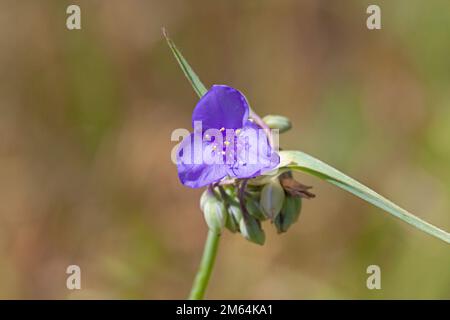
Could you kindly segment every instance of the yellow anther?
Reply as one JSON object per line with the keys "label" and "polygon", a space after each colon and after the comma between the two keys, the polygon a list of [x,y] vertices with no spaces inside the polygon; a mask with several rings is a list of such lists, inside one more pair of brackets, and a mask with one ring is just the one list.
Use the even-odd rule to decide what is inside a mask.
{"label": "yellow anther", "polygon": [[214,144],[212,147],[213,150],[216,150],[217,148],[216,144],[215,146]]}
{"label": "yellow anther", "polygon": [[225,128],[223,127],[218,131],[222,131],[221,132],[225,131]]}
{"label": "yellow anther", "polygon": [[230,143],[229,141],[225,141],[224,144],[228,146]]}
{"label": "yellow anther", "polygon": [[236,134],[240,134],[241,130],[242,129],[237,129],[236,132]]}

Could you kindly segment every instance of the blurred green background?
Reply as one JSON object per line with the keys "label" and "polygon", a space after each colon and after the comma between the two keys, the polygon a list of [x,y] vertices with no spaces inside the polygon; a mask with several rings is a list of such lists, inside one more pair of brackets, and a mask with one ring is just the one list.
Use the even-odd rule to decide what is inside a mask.
{"label": "blurred green background", "polygon": [[[161,29],[163,25],[206,85],[227,84],[242,90],[259,114],[276,113],[290,117],[295,127],[280,138],[284,149],[301,149],[341,169],[424,219],[449,231],[450,227],[450,6],[449,0],[341,1],[190,1],[100,0],[94,1],[0,0],[0,298],[126,298],[151,299],[186,298],[200,258],[207,229],[197,203],[202,190],[187,189],[179,183],[175,166],[170,161],[172,129],[190,126],[190,116],[197,99],[162,38]],[[450,246],[409,226],[345,192],[307,175],[298,175],[300,181],[313,186],[318,198],[305,202],[299,222],[281,237],[266,223],[267,243],[262,247],[246,242],[240,235],[224,234],[207,298],[264,299],[439,298],[450,299]],[[82,267],[82,290],[67,291],[65,270],[72,263]],[[382,267],[382,291],[366,289],[366,267],[374,263]],[[81,5],[82,31],[70,31],[65,28],[67,5]],[[367,5],[379,4],[382,11],[382,30],[370,31],[366,28]]]}

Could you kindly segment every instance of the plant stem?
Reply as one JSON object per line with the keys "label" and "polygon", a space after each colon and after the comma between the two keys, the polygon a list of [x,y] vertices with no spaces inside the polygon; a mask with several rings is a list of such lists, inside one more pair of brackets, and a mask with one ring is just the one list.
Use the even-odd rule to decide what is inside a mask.
{"label": "plant stem", "polygon": [[199,300],[203,299],[206,290],[212,271],[217,252],[220,237],[220,233],[209,229],[200,265],[193,283],[191,291],[189,297],[190,300]]}

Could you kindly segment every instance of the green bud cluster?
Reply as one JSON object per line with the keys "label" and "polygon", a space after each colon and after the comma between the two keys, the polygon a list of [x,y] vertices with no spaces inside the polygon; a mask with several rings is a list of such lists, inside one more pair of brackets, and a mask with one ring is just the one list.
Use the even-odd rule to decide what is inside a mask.
{"label": "green bud cluster", "polygon": [[240,233],[245,239],[256,244],[263,245],[265,241],[265,234],[262,228],[262,223],[267,220],[271,222],[279,233],[286,232],[298,219],[300,214],[302,201],[302,193],[296,193],[292,191],[297,184],[305,187],[294,180],[290,174],[286,175],[293,183],[286,184],[280,183],[281,177],[275,176],[270,179],[263,185],[244,184],[245,189],[239,184],[209,187],[201,196],[200,203],[207,224],[210,229],[217,232],[222,232],[225,228],[234,233]]}

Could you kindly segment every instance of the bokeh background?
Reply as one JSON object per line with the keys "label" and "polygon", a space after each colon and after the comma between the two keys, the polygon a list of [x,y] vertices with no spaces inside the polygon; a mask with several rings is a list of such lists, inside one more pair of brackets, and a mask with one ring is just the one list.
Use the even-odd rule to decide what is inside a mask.
{"label": "bokeh background", "polygon": [[[446,0],[344,1],[263,1],[188,1],[102,0],[92,1],[0,0],[0,298],[50,299],[131,298],[143,299],[186,298],[200,258],[207,229],[197,203],[202,190],[187,189],[180,184],[169,154],[176,143],[169,139],[174,128],[189,128],[191,113],[197,99],[162,38],[161,29],[163,25],[206,85],[227,84],[242,90],[259,114],[277,113],[290,117],[295,127],[280,138],[284,149],[301,149],[348,173],[409,210],[444,229],[450,230],[450,2]],[[267,242],[261,247],[248,242],[225,231],[207,297],[259,299],[450,298],[450,246],[417,230],[345,192],[312,177],[298,175],[303,183],[313,185],[318,198],[305,202],[300,221],[281,237],[266,223]],[[67,5],[76,4],[81,6],[82,31],[70,31],[65,28]],[[366,268],[373,263],[382,267],[382,291],[366,289]],[[66,267],[72,263],[81,266],[82,290],[69,291],[66,287]],[[379,4],[382,11],[382,30],[370,31],[366,28],[367,5]]]}

